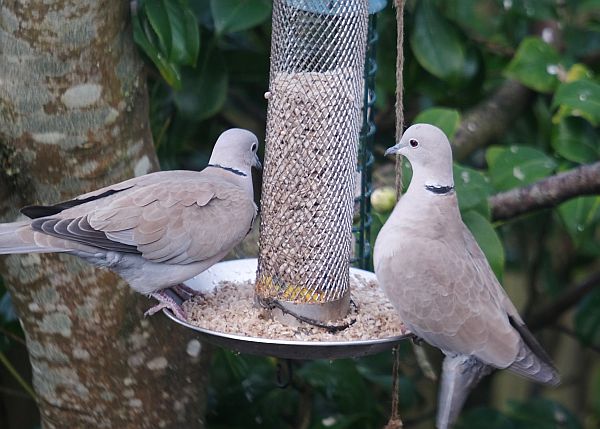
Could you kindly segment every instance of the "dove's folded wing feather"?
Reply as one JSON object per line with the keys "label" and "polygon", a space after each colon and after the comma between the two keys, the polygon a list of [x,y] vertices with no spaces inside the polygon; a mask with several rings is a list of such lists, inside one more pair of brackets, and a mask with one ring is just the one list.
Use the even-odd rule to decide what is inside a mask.
{"label": "dove's folded wing feather", "polygon": [[[558,377],[556,369],[550,357],[526,326],[516,308],[501,285],[497,280],[484,254],[471,233],[465,225],[464,227],[464,236],[467,250],[473,259],[474,263],[478,270],[489,273],[487,275],[489,287],[493,290],[492,296],[498,299],[500,305],[506,312],[509,317],[509,322],[513,328],[517,331],[521,339],[519,347],[519,354],[524,356],[516,359],[510,369],[525,376],[537,376],[542,377],[544,372],[547,379],[542,379],[543,383],[555,378],[558,382]],[[524,347],[534,354],[540,360],[535,363],[533,357],[529,358],[530,363],[526,358]]]}
{"label": "dove's folded wing feather", "polygon": [[502,369],[511,364],[517,355],[519,339],[517,334],[511,326],[507,315],[494,295],[494,287],[484,266],[471,258],[465,247],[451,245],[442,240],[423,239],[422,245],[414,246],[408,241],[402,254],[403,261],[402,272],[398,272],[396,276],[398,283],[407,278],[411,280],[402,282],[402,287],[395,290],[402,295],[393,299],[399,309],[404,320],[410,321],[409,327],[425,340],[443,350],[450,352],[476,356],[484,362]]}
{"label": "dove's folded wing feather", "polygon": [[[224,181],[199,180],[196,172],[194,180],[184,180],[170,181],[163,177],[160,182],[137,182],[103,199],[93,201],[95,207],[90,211],[91,200],[86,203],[87,207],[74,207],[60,213],[60,218],[41,218],[32,221],[32,227],[54,237],[105,250],[140,254],[147,260],[154,262],[185,264],[202,261],[228,250],[243,238],[251,226],[256,207],[241,188]],[[84,212],[81,216],[71,217],[79,211]],[[232,219],[237,223],[233,226]]]}
{"label": "dove's folded wing feather", "polygon": [[114,196],[124,191],[147,186],[165,180],[169,181],[174,180],[180,181],[193,180],[204,172],[200,172],[183,170],[173,170],[150,173],[146,175],[132,178],[119,183],[110,185],[81,195],[69,200],[60,202],[56,204],[47,206],[41,205],[35,205],[23,207],[20,211],[30,219],[53,216],[68,210],[71,218],[83,216],[88,212],[96,207],[101,207],[114,199]]}
{"label": "dove's folded wing feather", "polygon": [[496,277],[485,255],[472,234],[463,222],[463,236],[466,250],[470,255],[477,270],[487,274],[484,276],[490,280],[487,283],[488,287],[492,290],[492,296],[499,300],[500,306],[512,317],[522,323],[523,322],[517,310],[500,283],[496,279]]}

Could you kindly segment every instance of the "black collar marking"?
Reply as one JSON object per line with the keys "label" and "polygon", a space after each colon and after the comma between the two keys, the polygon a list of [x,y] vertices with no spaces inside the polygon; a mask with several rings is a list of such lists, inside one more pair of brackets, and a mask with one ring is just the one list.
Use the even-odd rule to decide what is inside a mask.
{"label": "black collar marking", "polygon": [[431,193],[442,195],[450,193],[454,191],[454,186],[443,186],[429,185],[425,185],[425,189],[428,191],[433,192]]}
{"label": "black collar marking", "polygon": [[218,164],[208,164],[208,167],[213,167],[222,169],[226,171],[231,172],[239,176],[244,176],[244,177],[248,176],[244,173],[236,169],[228,167],[225,167]]}

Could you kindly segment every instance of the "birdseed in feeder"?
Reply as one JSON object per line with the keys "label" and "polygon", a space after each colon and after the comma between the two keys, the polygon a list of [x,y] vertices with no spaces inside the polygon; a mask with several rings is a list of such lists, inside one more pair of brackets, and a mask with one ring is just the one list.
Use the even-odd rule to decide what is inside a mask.
{"label": "birdseed in feeder", "polygon": [[269,190],[268,196],[262,198],[261,243],[261,254],[257,292],[263,297],[273,297],[294,302],[322,302],[340,298],[347,290],[348,259],[350,252],[352,216],[357,134],[347,123],[355,123],[358,130],[360,115],[360,104],[356,97],[357,90],[351,69],[342,67],[328,72],[279,72],[274,75],[270,88],[270,115],[278,120],[270,122],[269,135],[270,152],[279,155],[269,159],[265,167],[272,173],[266,178],[262,188]]}

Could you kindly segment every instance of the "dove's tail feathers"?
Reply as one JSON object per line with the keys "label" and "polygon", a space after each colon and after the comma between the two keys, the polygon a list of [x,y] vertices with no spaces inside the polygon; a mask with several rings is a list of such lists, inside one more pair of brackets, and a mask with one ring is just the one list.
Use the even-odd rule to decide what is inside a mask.
{"label": "dove's tail feathers", "polygon": [[520,375],[535,381],[556,386],[560,383],[560,376],[550,357],[525,325],[509,317],[510,323],[519,333],[521,337],[521,342],[518,354],[514,362],[508,369]]}
{"label": "dove's tail feathers", "polygon": [[26,222],[17,222],[0,224],[0,254],[8,254],[27,253],[39,251],[39,247],[34,243],[23,240],[19,232],[22,228],[27,228],[29,222],[25,221]]}
{"label": "dove's tail feathers", "polygon": [[438,406],[436,426],[439,429],[449,429],[458,417],[466,399],[470,391],[481,379],[492,371],[492,367],[486,365],[474,357],[462,355],[446,356],[443,363],[441,387],[438,396]]}
{"label": "dove's tail feathers", "polygon": [[35,253],[45,253],[62,251],[66,250],[40,245],[33,238],[33,232],[29,227],[30,221],[22,221],[24,222],[4,223],[0,223],[0,254],[12,254]]}

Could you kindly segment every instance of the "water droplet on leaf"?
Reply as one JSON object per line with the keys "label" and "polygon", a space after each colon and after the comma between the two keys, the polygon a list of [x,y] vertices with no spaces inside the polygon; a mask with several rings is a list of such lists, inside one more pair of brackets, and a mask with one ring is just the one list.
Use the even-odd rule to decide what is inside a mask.
{"label": "water droplet on leaf", "polygon": [[517,179],[522,181],[525,177],[525,175],[519,167],[514,167],[513,170],[513,176]]}

